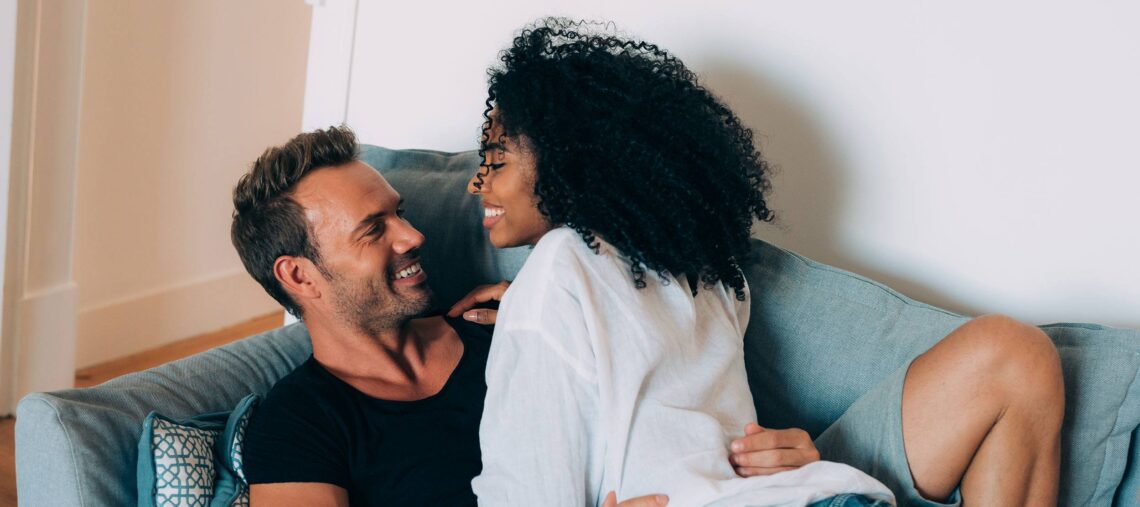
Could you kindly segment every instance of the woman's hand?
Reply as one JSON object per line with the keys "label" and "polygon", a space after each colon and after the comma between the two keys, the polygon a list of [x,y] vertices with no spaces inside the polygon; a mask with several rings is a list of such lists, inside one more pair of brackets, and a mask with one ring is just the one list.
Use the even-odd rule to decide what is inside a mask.
{"label": "woman's hand", "polygon": [[615,492],[611,491],[605,498],[602,507],[663,507],[667,505],[668,501],[668,497],[664,495],[649,495],[626,500],[618,504]]}
{"label": "woman's hand", "polygon": [[779,430],[763,428],[753,422],[745,426],[745,437],[732,442],[729,460],[738,475],[742,477],[769,475],[798,468],[820,460],[820,455],[808,433],[801,429],[795,428]]}
{"label": "woman's hand", "polygon": [[480,324],[487,325],[496,323],[497,310],[489,309],[471,309],[474,305],[491,301],[500,301],[511,282],[505,280],[496,284],[478,286],[451,307],[447,314],[450,317],[454,318],[462,315],[463,319]]}

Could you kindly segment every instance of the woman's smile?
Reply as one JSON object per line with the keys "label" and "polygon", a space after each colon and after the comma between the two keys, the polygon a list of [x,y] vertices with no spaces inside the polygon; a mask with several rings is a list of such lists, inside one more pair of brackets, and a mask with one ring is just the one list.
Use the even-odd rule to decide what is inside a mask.
{"label": "woman's smile", "polygon": [[500,221],[505,213],[505,209],[499,206],[492,205],[484,202],[483,205],[484,208],[483,223],[484,228],[489,230],[494,227],[494,225]]}

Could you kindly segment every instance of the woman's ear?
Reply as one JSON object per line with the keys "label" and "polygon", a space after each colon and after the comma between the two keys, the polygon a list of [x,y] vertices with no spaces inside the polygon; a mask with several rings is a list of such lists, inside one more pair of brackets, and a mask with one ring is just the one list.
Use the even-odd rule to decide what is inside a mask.
{"label": "woman's ear", "polygon": [[323,279],[313,262],[305,257],[287,256],[280,256],[274,261],[273,271],[275,277],[287,293],[295,300],[297,304],[301,305],[303,300],[317,299],[321,297],[321,292],[316,282]]}

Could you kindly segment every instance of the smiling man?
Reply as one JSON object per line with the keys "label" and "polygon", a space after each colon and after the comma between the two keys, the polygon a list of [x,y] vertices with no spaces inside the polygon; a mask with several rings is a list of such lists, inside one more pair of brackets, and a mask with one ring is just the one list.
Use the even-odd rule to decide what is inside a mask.
{"label": "smiling man", "polygon": [[483,378],[490,332],[474,324],[440,317],[418,318],[431,306],[431,292],[417,252],[425,238],[402,217],[400,196],[375,170],[357,159],[355,135],[345,127],[298,135],[282,147],[268,149],[235,187],[232,240],[248,272],[286,309],[303,320],[311,336],[314,355],[273,387],[248,426],[244,460],[254,505],[474,505],[470,481],[481,469],[478,430],[486,387]]}

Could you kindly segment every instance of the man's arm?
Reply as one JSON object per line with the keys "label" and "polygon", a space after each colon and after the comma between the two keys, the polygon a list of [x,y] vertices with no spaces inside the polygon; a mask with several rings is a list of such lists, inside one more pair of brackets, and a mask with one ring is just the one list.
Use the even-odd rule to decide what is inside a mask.
{"label": "man's arm", "polygon": [[739,476],[744,477],[769,475],[802,467],[820,460],[820,455],[808,433],[803,430],[795,428],[785,429],[775,429],[763,428],[753,422],[745,426],[746,436],[732,442],[731,447],[730,462]]}
{"label": "man's arm", "polygon": [[324,507],[349,507],[349,501],[347,491],[339,486],[323,483],[269,483],[251,485],[250,492],[251,507],[303,507],[307,506]]}

